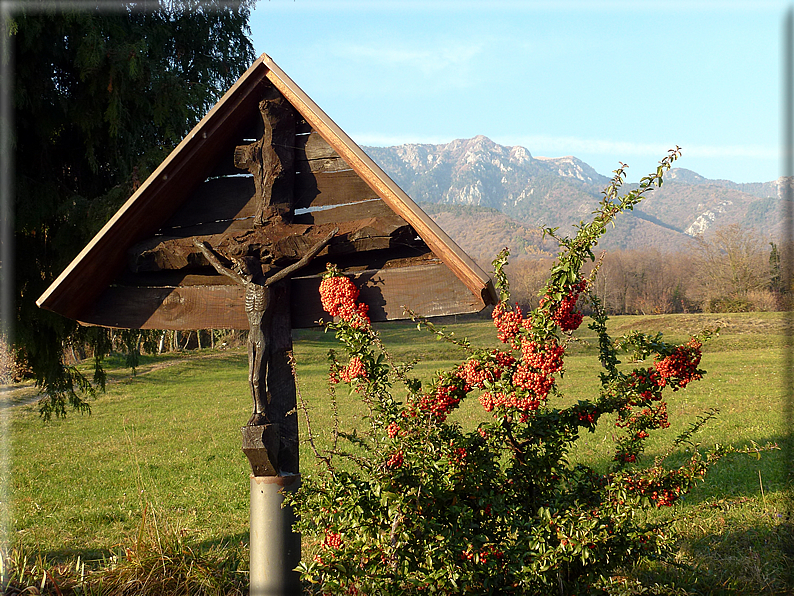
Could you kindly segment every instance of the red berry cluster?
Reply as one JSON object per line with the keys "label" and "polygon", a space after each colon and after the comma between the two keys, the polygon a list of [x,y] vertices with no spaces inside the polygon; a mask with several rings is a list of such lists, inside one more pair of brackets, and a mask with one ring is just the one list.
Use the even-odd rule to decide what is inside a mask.
{"label": "red berry cluster", "polygon": [[463,465],[465,463],[465,459],[467,454],[467,449],[460,447],[462,448],[456,448],[454,449],[452,457],[450,461],[455,464],[459,465]]}
{"label": "red berry cluster", "polygon": [[506,303],[499,303],[494,308],[492,314],[492,318],[498,331],[497,337],[504,343],[514,343],[522,325],[523,321],[521,310],[518,305],[511,309]]}
{"label": "red berry cluster", "polygon": [[[521,360],[517,361],[510,353],[495,350],[484,363],[473,359],[458,368],[458,375],[467,383],[466,390],[474,388],[485,389],[488,381],[494,383],[500,380],[509,382],[518,390],[518,394],[508,391],[490,391],[480,396],[480,402],[489,413],[498,407],[515,408],[524,413],[536,410],[548,396],[555,383],[553,375],[562,371],[565,348],[553,337],[541,339],[533,334],[530,319],[524,320],[518,307],[510,310],[503,302],[494,309],[493,318],[502,341],[521,351]],[[576,285],[577,291],[584,288],[584,282]]]}
{"label": "red berry cluster", "polygon": [[538,399],[530,397],[519,397],[514,393],[507,395],[502,392],[485,392],[480,395],[479,400],[484,409],[488,412],[500,407],[513,408],[523,412],[527,412],[537,410],[541,403]]}
{"label": "red berry cluster", "polygon": [[402,467],[404,460],[404,452],[401,450],[399,450],[390,455],[390,456],[386,462],[386,466],[390,468],[395,468]]}
{"label": "red berry cluster", "polygon": [[[480,396],[480,402],[489,413],[496,408],[515,408],[525,413],[535,410],[546,400],[555,383],[554,374],[562,372],[565,348],[559,344],[555,337],[540,337],[533,331],[531,319],[523,319],[519,306],[511,307],[503,301],[494,308],[492,315],[500,340],[515,350],[521,349],[521,360],[517,361],[507,352],[493,351],[495,366],[491,365],[490,357],[486,363],[473,359],[459,367],[458,374],[466,383],[466,391],[474,388],[485,389],[488,384],[501,380],[512,384],[518,392],[502,391],[489,391]],[[565,330],[575,329],[581,322],[582,314],[573,312],[578,295],[586,288],[586,281],[581,281],[571,286],[569,296],[556,306],[551,317]],[[549,300],[548,296],[542,300],[541,304]],[[502,368],[509,368],[505,375]],[[522,421],[528,416],[521,416]],[[575,325],[570,322],[575,320]]]}
{"label": "red berry cluster", "polygon": [[474,551],[471,544],[468,549],[461,552],[460,558],[464,561],[470,561],[474,560],[480,563],[487,563],[489,558],[500,560],[504,557],[503,553],[493,545],[486,545],[481,548],[479,552]]}
{"label": "red berry cluster", "polygon": [[663,489],[651,492],[651,500],[654,501],[657,507],[668,506],[672,506],[675,501],[680,497],[680,487],[676,487],[673,490]]}
{"label": "red berry cluster", "polygon": [[479,388],[483,388],[486,380],[491,382],[495,379],[492,371],[486,370],[480,361],[476,359],[472,359],[465,362],[458,367],[457,375],[466,382],[466,389]]}
{"label": "red berry cluster", "polygon": [[400,429],[399,425],[395,422],[392,422],[388,425],[387,430],[388,435],[390,438],[394,438],[398,436]]}
{"label": "red berry cluster", "polygon": [[499,393],[493,394],[490,392],[484,392],[478,397],[479,401],[483,407],[487,412],[491,412],[498,406],[504,404],[505,398],[504,393]]}
{"label": "red berry cluster", "polygon": [[436,385],[432,393],[424,393],[419,400],[418,406],[420,410],[431,413],[441,422],[445,421],[448,414],[457,407],[461,400],[460,390],[453,385],[440,384],[442,385]]}
{"label": "red berry cluster", "polygon": [[516,360],[513,356],[506,352],[498,350],[493,350],[490,355],[487,355],[484,361],[473,358],[458,366],[455,375],[464,381],[463,391],[467,393],[473,389],[484,389],[486,382],[494,382],[500,379],[505,368],[512,367]]}
{"label": "red berry cluster", "polygon": [[464,381],[463,391],[467,393],[473,389],[485,389],[485,384],[487,380],[492,383],[497,381],[501,378],[503,370],[511,368],[517,361],[510,353],[499,350],[493,350],[482,362],[474,358],[465,362],[459,366],[455,374]]}
{"label": "red berry cluster", "polygon": [[563,369],[563,359],[565,350],[563,346],[558,345],[556,338],[549,339],[545,344],[525,338],[521,338],[521,346],[522,358],[525,363],[535,369],[540,370],[547,374],[551,374],[559,372]]}
{"label": "red berry cluster", "polygon": [[363,328],[370,326],[370,320],[367,314],[368,308],[366,304],[356,302],[359,295],[359,289],[345,276],[332,276],[324,278],[320,285],[320,291],[322,306],[331,316],[338,317],[349,323],[355,328]]}
{"label": "red berry cluster", "polygon": [[500,350],[494,349],[491,353],[495,363],[497,372],[494,377],[498,378],[501,374],[501,369],[506,368],[512,366],[516,362],[516,358],[509,353]]}
{"label": "red berry cluster", "polygon": [[353,356],[350,360],[347,366],[339,370],[339,378],[346,383],[351,383],[357,379],[366,380],[367,376],[365,365],[359,356]]}
{"label": "red berry cluster", "polygon": [[664,470],[658,467],[652,469],[649,478],[637,475],[624,478],[624,482],[627,490],[648,497],[657,507],[672,506],[687,490],[685,486],[692,484],[692,479],[682,470]]}
{"label": "red berry cluster", "polygon": [[534,371],[526,364],[522,362],[517,366],[512,378],[512,382],[516,387],[527,390],[535,395],[540,400],[545,400],[555,382],[554,378],[546,376],[545,374]]}
{"label": "red berry cluster", "polygon": [[657,406],[653,406],[644,408],[638,413],[634,413],[631,406],[627,406],[618,411],[618,417],[615,426],[622,428],[642,428],[646,429],[653,428],[668,428],[669,425],[667,413],[666,402],[660,402]]}
{"label": "red berry cluster", "polygon": [[333,532],[329,529],[326,529],[325,537],[323,543],[323,547],[335,550],[341,548],[343,544],[341,534]]}
{"label": "red berry cluster", "polygon": [[660,402],[656,405],[651,405],[636,413],[630,404],[618,411],[618,416],[615,425],[621,428],[626,428],[629,433],[616,439],[616,452],[612,460],[625,463],[634,463],[643,450],[642,442],[649,436],[647,429],[663,429],[669,427],[666,402]]}
{"label": "red berry cluster", "polygon": [[636,405],[660,400],[662,396],[662,389],[665,385],[665,380],[661,375],[656,368],[643,368],[634,370],[629,376],[627,380],[627,385],[631,392],[635,396],[630,403]]}
{"label": "red berry cluster", "polygon": [[702,373],[696,368],[700,364],[702,343],[693,337],[687,344],[676,347],[672,354],[654,364],[661,378],[661,387],[668,383],[672,386],[674,391],[680,388],[684,388],[690,381],[702,379]]}
{"label": "red berry cluster", "polygon": [[480,563],[486,563],[489,558],[494,558],[498,560],[502,559],[504,553],[492,545],[486,545],[481,549],[480,556]]}
{"label": "red berry cluster", "polygon": [[[580,295],[585,289],[587,284],[586,280],[582,280],[570,286],[568,295],[554,308],[551,314],[551,318],[565,331],[572,331],[578,329],[583,320],[583,316],[581,312],[576,310],[576,303]],[[547,295],[544,300],[550,300]]]}

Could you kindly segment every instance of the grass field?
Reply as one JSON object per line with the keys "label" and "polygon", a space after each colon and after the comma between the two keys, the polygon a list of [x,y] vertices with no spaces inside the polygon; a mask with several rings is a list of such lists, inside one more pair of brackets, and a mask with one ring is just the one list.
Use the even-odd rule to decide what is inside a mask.
{"label": "grass field", "polygon": [[[198,550],[214,549],[234,553],[244,581],[248,510],[248,464],[240,449],[239,427],[249,418],[246,353],[240,350],[145,356],[135,376],[112,359],[107,392],[92,403],[92,414],[43,424],[34,405],[18,405],[9,409],[11,420],[11,545],[16,557],[41,555],[52,561],[105,561],[137,542],[143,518],[171,531]],[[682,536],[679,558],[689,569],[648,565],[626,572],[649,583],[675,584],[687,593],[794,594],[791,576],[794,547],[786,506],[787,467],[783,449],[754,458],[738,455],[720,464],[680,506],[654,515],[675,516]],[[705,345],[701,366],[709,372],[703,380],[669,396],[671,429],[649,446],[649,457],[661,453],[670,439],[708,408],[719,408],[721,414],[696,437],[704,444],[785,443],[784,398],[780,389],[784,319],[781,313],[748,313],[732,315],[668,315],[613,318],[610,328],[615,337],[632,329],[665,332],[666,339],[681,340],[705,327],[721,327],[720,336]],[[300,330],[294,337],[301,395],[308,401],[313,429],[321,446],[330,436],[331,408],[327,390],[327,350],[335,345],[332,336],[320,330]],[[400,322],[381,325],[382,338],[397,360],[417,360],[416,373],[422,378],[460,358],[458,349]],[[598,391],[596,350],[591,332],[583,327],[566,362],[567,371],[561,385],[565,401],[586,398]],[[596,433],[584,437],[572,458],[604,467],[612,451],[608,425],[602,424]],[[496,344],[491,321],[470,319],[447,327],[479,344]],[[474,398],[455,414],[462,425],[475,425],[485,414]],[[344,420],[354,425],[361,412],[340,388],[339,403]],[[302,471],[309,474],[314,468],[309,445],[302,441]]]}

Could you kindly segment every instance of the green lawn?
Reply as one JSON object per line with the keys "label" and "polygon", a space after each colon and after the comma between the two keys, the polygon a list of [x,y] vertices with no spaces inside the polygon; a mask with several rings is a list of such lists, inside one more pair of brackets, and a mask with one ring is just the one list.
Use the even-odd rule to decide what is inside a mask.
{"label": "green lawn", "polygon": [[[243,553],[247,537],[249,465],[240,449],[240,427],[249,416],[246,353],[239,350],[145,357],[136,377],[120,367],[112,369],[107,392],[92,403],[92,414],[42,423],[34,406],[16,406],[11,409],[11,546],[19,552],[56,559],[96,560],[108,557],[135,541],[145,508],[197,546],[222,543]],[[723,463],[678,507],[655,515],[678,517],[683,537],[680,560],[700,566],[697,575],[649,566],[633,572],[649,581],[706,586],[701,593],[719,593],[721,583],[748,594],[790,593],[794,588],[786,574],[794,562],[785,516],[785,451],[775,451],[756,459],[741,455]],[[783,442],[787,434],[783,416],[784,402],[780,387],[784,318],[779,313],[749,313],[733,315],[668,315],[616,318],[610,322],[615,336],[634,328],[646,331],[663,330],[667,339],[682,340],[706,326],[721,326],[720,336],[705,345],[701,367],[709,371],[704,379],[668,397],[672,428],[649,445],[649,457],[661,453],[670,439],[708,408],[720,408],[720,415],[696,437],[702,444]],[[295,349],[301,394],[308,403],[313,428],[321,445],[330,437],[332,403],[327,390],[327,350],[335,345],[332,336],[320,330],[296,331]],[[417,360],[416,372],[421,377],[452,364],[461,352],[402,322],[381,325],[382,338],[397,360]],[[598,390],[596,350],[592,332],[582,327],[581,342],[572,345],[562,386],[563,400],[588,398]],[[602,423],[597,432],[584,437],[572,458],[604,466],[611,454],[610,427]],[[459,336],[490,345],[496,342],[490,321],[471,320],[447,326]],[[341,416],[355,424],[361,412],[342,386],[337,394]],[[466,426],[487,416],[473,398],[454,415]],[[304,474],[315,468],[307,441],[303,441],[301,455]]]}

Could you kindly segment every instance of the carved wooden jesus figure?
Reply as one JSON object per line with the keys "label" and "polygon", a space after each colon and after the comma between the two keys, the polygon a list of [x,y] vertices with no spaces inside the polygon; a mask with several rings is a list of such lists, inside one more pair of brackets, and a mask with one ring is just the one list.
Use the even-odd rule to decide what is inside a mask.
{"label": "carved wooden jesus figure", "polygon": [[305,266],[326,246],[337,232],[338,227],[316,244],[297,262],[271,275],[265,277],[258,259],[250,257],[235,260],[235,270],[225,267],[206,243],[195,239],[194,244],[218,272],[229,277],[242,286],[245,291],[245,309],[249,324],[248,348],[249,370],[249,382],[253,403],[253,412],[246,426],[258,426],[272,423],[267,412],[271,397],[267,384],[271,337],[272,311],[270,286],[285,279],[299,269]]}

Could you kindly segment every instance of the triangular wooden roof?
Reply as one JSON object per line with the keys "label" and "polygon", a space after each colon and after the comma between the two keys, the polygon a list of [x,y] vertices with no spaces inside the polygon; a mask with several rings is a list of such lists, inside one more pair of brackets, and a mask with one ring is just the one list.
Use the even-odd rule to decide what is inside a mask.
{"label": "triangular wooden roof", "polygon": [[[427,316],[477,311],[497,300],[489,277],[381,170],[266,54],[262,54],[108,222],[37,301],[39,306],[85,323],[122,327],[178,328],[247,327],[244,316],[222,314],[223,308],[217,305],[218,314],[209,319],[193,316],[167,317],[167,308],[200,311],[203,303],[197,295],[208,295],[207,287],[223,294],[227,309],[242,309],[233,305],[241,295],[240,289],[220,281],[197,290],[199,284],[182,281],[153,284],[139,280],[131,284],[118,280],[133,277],[128,271],[129,251],[143,240],[163,237],[164,223],[178,219],[180,214],[215,208],[215,191],[209,187],[217,173],[229,175],[228,161],[243,137],[249,137],[259,115],[258,105],[264,94],[274,87],[285,97],[305,122],[307,147],[312,138],[317,138],[348,172],[336,175],[354,176],[353,184],[363,181],[373,194],[353,205],[342,199],[325,199],[348,209],[355,207],[360,212],[379,199],[411,227],[432,253],[404,271],[415,270],[402,283],[407,287],[425,284],[430,286],[412,288],[413,294],[442,293],[451,278],[459,287],[443,305],[416,308],[419,313]],[[157,300],[153,308],[160,314],[139,315],[139,302]],[[395,308],[385,309],[380,318],[402,318]],[[325,208],[319,199],[303,212],[318,212]],[[385,284],[359,272],[360,283]],[[449,279],[438,273],[438,259],[452,275]],[[313,196],[322,194],[315,179]],[[305,216],[316,225],[323,218]],[[437,267],[420,275],[420,267]],[[226,177],[224,184],[242,184]],[[170,225],[172,230],[192,224]],[[413,309],[408,297],[405,304]]]}

